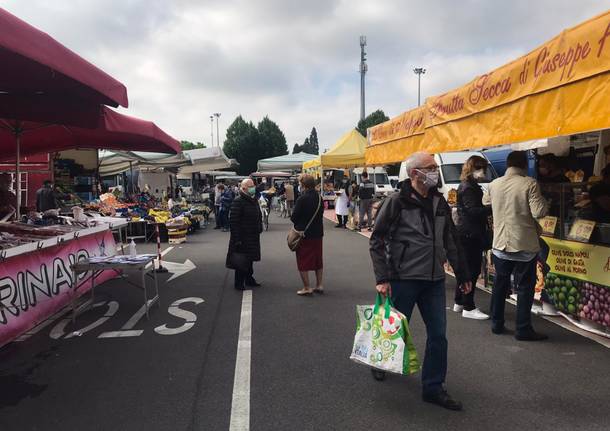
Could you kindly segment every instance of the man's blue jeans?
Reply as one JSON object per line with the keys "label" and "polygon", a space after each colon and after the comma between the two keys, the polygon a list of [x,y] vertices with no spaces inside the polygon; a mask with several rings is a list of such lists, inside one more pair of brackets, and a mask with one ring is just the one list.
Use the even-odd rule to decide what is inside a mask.
{"label": "man's blue jeans", "polygon": [[422,390],[424,394],[429,395],[435,394],[442,390],[445,381],[447,369],[447,353],[448,345],[446,337],[446,310],[445,281],[400,280],[391,282],[392,292],[392,299],[396,308],[406,316],[409,321],[416,303],[427,329],[427,338],[425,355],[422,372]]}

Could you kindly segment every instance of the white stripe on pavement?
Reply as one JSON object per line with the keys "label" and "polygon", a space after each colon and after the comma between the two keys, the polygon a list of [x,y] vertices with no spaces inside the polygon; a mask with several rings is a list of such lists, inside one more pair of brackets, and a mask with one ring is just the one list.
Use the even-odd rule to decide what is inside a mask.
{"label": "white stripe on pavement", "polygon": [[251,342],[252,302],[252,290],[247,290],[243,292],[241,313],[234,380],[234,384],[230,420],[230,431],[249,431],[250,419],[250,398]]}

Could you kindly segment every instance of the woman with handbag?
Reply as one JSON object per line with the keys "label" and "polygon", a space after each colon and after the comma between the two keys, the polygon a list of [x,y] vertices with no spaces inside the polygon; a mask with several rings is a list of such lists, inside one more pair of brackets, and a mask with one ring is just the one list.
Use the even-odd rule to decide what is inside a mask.
{"label": "woman with handbag", "polygon": [[[323,212],[321,195],[315,189],[316,183],[314,178],[310,175],[305,174],[300,177],[301,194],[297,200],[291,217],[294,227],[288,237],[289,246],[291,249],[295,248],[297,265],[304,287],[296,293],[301,296],[324,292],[322,284],[323,272]],[[309,279],[309,271],[315,271],[316,277],[316,287],[311,289]]]}
{"label": "woman with handbag", "polygon": [[457,193],[457,209],[458,215],[457,230],[460,241],[465,253],[473,287],[469,293],[465,294],[457,286],[455,292],[455,304],[453,310],[457,312],[461,312],[463,317],[478,320],[485,320],[490,317],[478,309],[475,305],[474,299],[476,283],[481,272],[482,258],[483,252],[490,248],[488,226],[488,218],[491,214],[491,206],[483,206],[483,191],[479,183],[486,181],[488,164],[487,160],[479,156],[471,156],[463,165],[460,184]]}
{"label": "woman with handbag", "polygon": [[235,282],[234,287],[239,290],[243,290],[249,287],[256,287],[261,285],[253,278],[253,261],[261,261],[260,235],[262,231],[262,216],[258,202],[255,197],[256,191],[252,179],[244,179],[241,184],[239,194],[232,202],[229,216],[230,238],[226,262],[226,267],[235,270]]}

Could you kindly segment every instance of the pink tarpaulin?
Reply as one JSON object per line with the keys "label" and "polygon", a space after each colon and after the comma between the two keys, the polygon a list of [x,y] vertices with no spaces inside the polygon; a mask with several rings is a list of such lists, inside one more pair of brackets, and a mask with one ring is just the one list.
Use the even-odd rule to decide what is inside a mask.
{"label": "pink tarpaulin", "polygon": [[[115,242],[112,233],[108,230],[75,239],[59,245],[6,259],[0,266],[0,346],[4,345],[43,321],[61,308],[69,304],[75,294],[71,287],[72,279],[71,264],[81,259],[100,255],[102,251],[114,254]],[[92,287],[88,281],[92,273],[79,274],[79,286],[77,294],[82,295]],[[104,271],[96,280],[96,284],[114,277],[112,272]]]}
{"label": "pink tarpaulin", "polygon": [[74,97],[85,101],[114,106],[128,106],[127,90],[124,85],[58,42],[50,36],[0,8],[0,92],[18,95],[48,95],[55,99],[65,97]]}

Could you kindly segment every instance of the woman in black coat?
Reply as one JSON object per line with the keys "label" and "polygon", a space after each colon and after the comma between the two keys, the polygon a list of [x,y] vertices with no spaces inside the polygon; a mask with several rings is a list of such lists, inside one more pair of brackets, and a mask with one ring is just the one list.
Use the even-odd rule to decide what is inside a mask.
{"label": "woman in black coat", "polygon": [[457,228],[459,239],[464,250],[470,272],[473,289],[466,295],[456,286],[454,312],[461,312],[463,317],[479,320],[484,320],[490,317],[476,308],[474,301],[475,288],[481,269],[483,251],[489,248],[487,227],[488,223],[488,218],[491,214],[491,207],[482,205],[483,191],[479,183],[486,180],[488,163],[486,159],[479,156],[471,156],[466,162],[463,167],[457,194],[457,203],[458,219]]}
{"label": "woman in black coat", "polygon": [[255,197],[256,190],[252,180],[248,179],[242,181],[239,194],[233,201],[229,214],[230,237],[226,263],[226,267],[235,270],[235,288],[242,291],[247,287],[261,286],[253,277],[253,262],[261,260],[260,235],[262,231],[262,216],[258,202]]}

